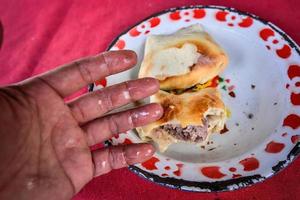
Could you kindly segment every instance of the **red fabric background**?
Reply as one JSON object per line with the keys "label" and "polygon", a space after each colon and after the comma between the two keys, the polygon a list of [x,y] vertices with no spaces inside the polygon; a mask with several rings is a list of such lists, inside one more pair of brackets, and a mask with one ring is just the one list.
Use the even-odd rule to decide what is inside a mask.
{"label": "red fabric background", "polygon": [[[201,1],[183,0],[161,1],[157,0],[149,1],[133,0],[129,1],[123,0],[116,1],[110,0],[97,1],[93,0],[87,1],[53,0],[49,1],[19,0],[0,0],[0,18],[3,28],[3,43],[0,52],[0,85],[16,82],[41,72],[46,71],[74,59],[103,51],[118,34],[149,15],[167,8],[188,5],[205,4],[228,6],[253,13],[278,25],[299,44],[300,40],[300,34],[299,30],[300,24],[300,3],[296,0],[287,1],[281,0],[266,1],[260,0],[245,1],[235,0],[217,0],[213,1],[205,0]],[[184,192],[162,187],[141,178],[125,169],[117,170],[93,180],[74,198],[75,200],[90,199],[183,199],[272,199],[300,199],[300,159],[297,159],[293,164],[274,177],[259,184],[238,191],[207,194]]]}

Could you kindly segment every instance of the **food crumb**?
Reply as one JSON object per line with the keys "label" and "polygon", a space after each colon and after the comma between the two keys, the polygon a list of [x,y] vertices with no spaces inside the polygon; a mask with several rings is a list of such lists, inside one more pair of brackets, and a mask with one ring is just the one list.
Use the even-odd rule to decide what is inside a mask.
{"label": "food crumb", "polygon": [[239,126],[239,123],[235,123],[236,126]]}
{"label": "food crumb", "polygon": [[286,89],[289,89],[289,86],[291,85],[287,84],[286,85]]}
{"label": "food crumb", "polygon": [[225,124],[224,127],[220,132],[220,134],[223,134],[229,131],[227,127],[226,126]]}
{"label": "food crumb", "polygon": [[203,145],[199,147],[203,148],[201,149],[205,149],[205,146]]}
{"label": "food crumb", "polygon": [[235,146],[238,144],[234,143],[234,147]]}
{"label": "food crumb", "polygon": [[227,91],[225,84],[222,88],[224,91]]}
{"label": "food crumb", "polygon": [[254,127],[252,127],[251,130],[254,130]]}
{"label": "food crumb", "polygon": [[282,138],[283,137],[287,136],[287,132],[286,132],[282,134]]}
{"label": "food crumb", "polygon": [[251,113],[249,113],[248,116],[249,119],[252,119],[253,118],[253,114]]}
{"label": "food crumb", "polygon": [[232,98],[235,98],[236,96],[234,92],[232,91],[228,93]]}
{"label": "food crumb", "polygon": [[279,103],[275,102],[274,101],[273,105],[277,105]]}
{"label": "food crumb", "polygon": [[255,89],[256,86],[252,84],[251,85],[251,89]]}

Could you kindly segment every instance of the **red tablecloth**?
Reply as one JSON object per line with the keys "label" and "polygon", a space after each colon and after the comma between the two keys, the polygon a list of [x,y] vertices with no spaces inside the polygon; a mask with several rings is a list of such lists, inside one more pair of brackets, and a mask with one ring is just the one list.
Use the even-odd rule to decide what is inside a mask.
{"label": "red tablecloth", "polygon": [[[298,0],[275,0],[271,1],[255,0],[249,1],[231,0],[202,1],[180,0],[161,1],[121,0],[117,1],[107,0],[72,1],[68,0],[37,1],[29,0],[0,0],[0,21],[1,19],[3,34],[3,42],[0,51],[0,85],[16,82],[33,75],[50,69],[74,59],[103,51],[118,34],[147,16],[164,9],[186,5],[207,4],[228,6],[253,13],[278,25],[299,44],[300,40],[300,5]],[[95,179],[88,184],[74,199],[78,200],[85,199],[173,199],[270,199],[300,199],[300,159],[297,159],[294,163],[273,178],[251,187],[232,192],[206,194],[185,192],[162,187],[141,178],[132,173],[126,169],[117,170]]]}

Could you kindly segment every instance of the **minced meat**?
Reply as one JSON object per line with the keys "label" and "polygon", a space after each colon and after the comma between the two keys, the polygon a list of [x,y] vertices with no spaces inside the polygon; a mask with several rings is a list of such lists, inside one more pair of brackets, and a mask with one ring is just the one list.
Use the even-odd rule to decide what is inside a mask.
{"label": "minced meat", "polygon": [[163,130],[171,135],[177,139],[187,141],[196,142],[200,142],[206,139],[208,132],[207,133],[208,125],[206,121],[204,121],[203,124],[203,126],[194,126],[190,125],[184,128],[180,127],[182,126],[178,124],[166,124],[159,127],[156,131],[161,132],[159,131]]}

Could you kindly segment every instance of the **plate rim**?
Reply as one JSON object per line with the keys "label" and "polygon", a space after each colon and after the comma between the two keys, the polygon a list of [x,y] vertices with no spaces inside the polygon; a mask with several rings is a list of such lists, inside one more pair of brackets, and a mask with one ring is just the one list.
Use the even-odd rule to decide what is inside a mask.
{"label": "plate rim", "polygon": [[[272,167],[272,171],[269,176],[254,175],[241,177],[241,178],[230,179],[222,181],[207,182],[189,181],[181,179],[170,177],[161,177],[155,174],[146,171],[138,167],[133,165],[128,167],[130,171],[131,171],[141,177],[152,182],[169,188],[183,190],[181,191],[196,192],[216,192],[231,191],[251,186],[255,184],[260,183],[267,179],[272,177],[280,172],[292,163],[300,154],[300,142],[297,142],[290,152],[288,154],[285,160],[280,160],[277,164]],[[279,34],[290,46],[293,49],[300,55],[300,49],[296,42],[288,35],[281,29],[272,23],[258,16],[251,13],[245,11],[241,11],[232,7],[219,6],[215,5],[190,5],[188,6],[174,7],[157,12],[139,21],[133,25],[123,31],[114,38],[106,49],[107,52],[114,46],[121,36],[127,33],[133,28],[147,20],[167,13],[179,10],[194,9],[213,9],[227,11],[236,13],[240,15],[247,16],[259,21],[273,30]],[[94,83],[88,85],[88,92],[92,92],[94,88]],[[105,145],[110,146],[113,144],[108,141],[104,141]],[[186,188],[182,188],[182,186],[186,186]]]}

